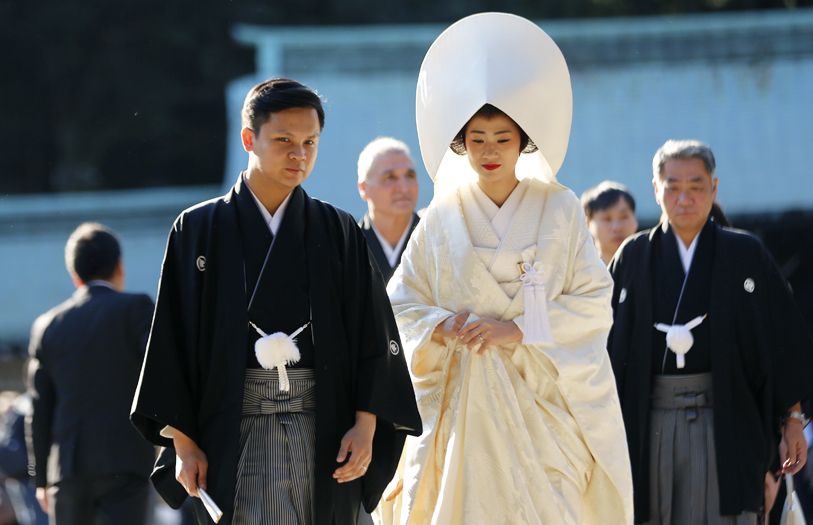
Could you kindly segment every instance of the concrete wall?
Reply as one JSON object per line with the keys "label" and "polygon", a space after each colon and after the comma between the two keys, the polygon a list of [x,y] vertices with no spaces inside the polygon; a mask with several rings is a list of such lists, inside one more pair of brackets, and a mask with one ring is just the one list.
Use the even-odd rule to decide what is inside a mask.
{"label": "concrete wall", "polygon": [[0,306],[0,350],[4,343],[17,343],[27,340],[30,324],[38,314],[63,301],[73,292],[73,286],[64,265],[64,245],[71,231],[80,223],[86,221],[102,222],[115,230],[122,238],[126,283],[129,290],[147,293],[154,297],[167,236],[172,222],[179,212],[191,205],[220,193],[220,187],[193,187],[188,188],[15,197],[0,197]]}

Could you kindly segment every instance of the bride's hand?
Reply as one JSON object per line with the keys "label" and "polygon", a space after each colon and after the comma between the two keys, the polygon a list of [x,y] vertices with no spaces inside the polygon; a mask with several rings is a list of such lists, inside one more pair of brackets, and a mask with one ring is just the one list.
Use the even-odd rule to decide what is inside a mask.
{"label": "bride's hand", "polygon": [[473,349],[479,343],[478,353],[482,353],[487,346],[498,346],[510,343],[517,343],[522,341],[522,333],[518,326],[512,321],[499,321],[492,319],[482,318],[465,325],[458,331],[457,335],[463,343]]}
{"label": "bride's hand", "polygon": [[444,321],[438,324],[435,328],[432,335],[432,341],[441,344],[445,344],[448,340],[456,338],[458,336],[458,332],[463,326],[469,315],[469,312],[464,311],[452,316],[447,317]]}

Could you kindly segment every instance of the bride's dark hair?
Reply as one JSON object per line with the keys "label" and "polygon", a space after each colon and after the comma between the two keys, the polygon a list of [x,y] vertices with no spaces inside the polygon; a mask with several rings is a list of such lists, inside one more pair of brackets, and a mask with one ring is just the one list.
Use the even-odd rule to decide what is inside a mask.
{"label": "bride's dark hair", "polygon": [[498,108],[490,104],[485,104],[475,113],[456,135],[449,146],[452,151],[459,155],[466,155],[465,140],[465,133],[468,126],[472,119],[479,117],[490,119],[496,116],[504,116],[509,119],[517,126],[520,136],[520,153],[530,153],[537,151],[537,147],[524,130],[510,117]]}

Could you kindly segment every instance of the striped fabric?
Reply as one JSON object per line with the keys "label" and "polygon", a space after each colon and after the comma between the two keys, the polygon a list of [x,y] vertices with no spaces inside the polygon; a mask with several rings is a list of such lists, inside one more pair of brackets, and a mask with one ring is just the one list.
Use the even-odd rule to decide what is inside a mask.
{"label": "striped fabric", "polygon": [[719,511],[718,482],[713,431],[712,386],[711,373],[679,375],[655,375],[651,400],[650,453],[650,520],[647,525],[675,525],[686,524],[709,525],[757,525],[756,513],[746,512],[733,516],[721,516]]}
{"label": "striped fabric", "polygon": [[280,391],[277,370],[247,369],[240,435],[241,456],[238,463],[233,525],[309,525],[314,520],[314,503],[313,488],[315,440],[315,382],[313,369],[287,369],[291,389],[287,392]]}

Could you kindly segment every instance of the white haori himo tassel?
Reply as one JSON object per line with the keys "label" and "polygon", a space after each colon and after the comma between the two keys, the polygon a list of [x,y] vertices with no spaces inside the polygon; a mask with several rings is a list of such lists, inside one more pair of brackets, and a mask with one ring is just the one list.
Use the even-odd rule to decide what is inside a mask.
{"label": "white haori himo tassel", "polygon": [[654,327],[658,330],[666,333],[666,343],[668,348],[676,354],[676,364],[677,368],[685,368],[685,355],[693,347],[694,339],[691,330],[700,325],[705,318],[707,314],[695,318],[683,325],[679,324],[669,325],[662,323],[655,324]]}
{"label": "white haori himo tassel", "polygon": [[311,322],[306,323],[289,336],[283,332],[278,332],[268,335],[250,320],[250,325],[262,336],[255,343],[255,354],[260,365],[267,370],[277,369],[279,378],[279,391],[290,391],[290,386],[286,366],[298,362],[301,357],[300,352],[296,344],[295,339]]}
{"label": "white haori himo tassel", "polygon": [[547,299],[544,284],[544,278],[540,264],[525,262],[521,264],[522,272],[520,278],[523,283],[524,303],[525,310],[524,315],[523,337],[522,344],[553,344],[553,339],[547,309]]}

